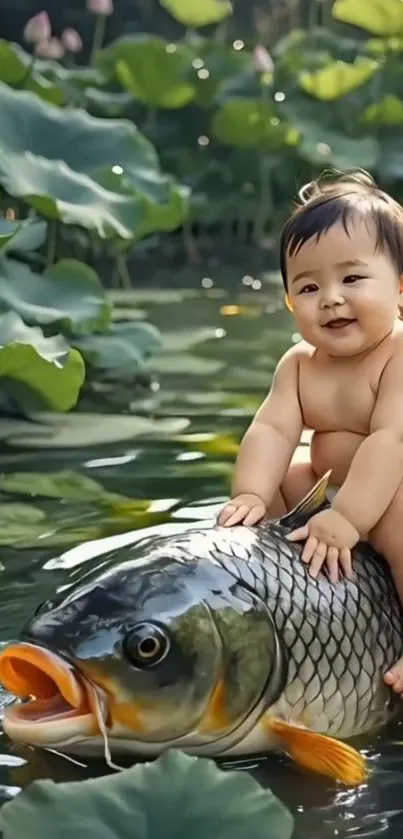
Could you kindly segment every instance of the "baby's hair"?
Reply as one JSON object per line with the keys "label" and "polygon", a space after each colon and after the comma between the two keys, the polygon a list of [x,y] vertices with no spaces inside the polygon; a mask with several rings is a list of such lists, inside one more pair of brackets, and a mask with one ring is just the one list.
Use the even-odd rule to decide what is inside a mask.
{"label": "baby's hair", "polygon": [[353,220],[359,218],[367,222],[372,235],[375,230],[375,249],[383,252],[387,251],[397,270],[399,275],[403,274],[403,208],[390,196],[379,187],[368,172],[359,169],[342,173],[336,170],[325,170],[319,178],[303,186],[298,195],[299,199],[293,212],[283,227],[280,240],[280,265],[284,288],[288,291],[286,264],[287,256],[292,256],[309,240],[314,237],[318,240],[326,232],[336,224],[341,223],[349,236]]}

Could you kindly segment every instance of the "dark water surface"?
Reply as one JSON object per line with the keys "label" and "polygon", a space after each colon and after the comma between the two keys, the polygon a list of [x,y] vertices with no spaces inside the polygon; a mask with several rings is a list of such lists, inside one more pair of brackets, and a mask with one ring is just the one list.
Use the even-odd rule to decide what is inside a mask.
{"label": "dark water surface", "polygon": [[[102,445],[45,449],[27,436],[24,448],[2,444],[0,492],[8,489],[4,500],[15,505],[0,522],[0,642],[16,637],[23,624],[56,587],[72,581],[82,568],[96,567],[97,561],[74,547],[86,540],[150,527],[169,528],[169,524],[211,519],[228,494],[230,477],[239,438],[268,388],[276,360],[294,338],[292,320],[284,310],[279,286],[258,282],[251,286],[252,278],[245,277],[232,292],[217,288],[179,292],[142,292],[119,304],[140,310],[163,330],[166,340],[163,350],[151,363],[159,382],[131,409],[167,423],[163,432]],[[363,743],[374,771],[368,784],[353,791],[297,770],[286,758],[276,756],[242,761],[236,767],[249,769],[262,784],[271,787],[296,816],[296,837],[303,839],[338,837],[399,837],[403,829],[403,744],[403,731],[397,727]],[[35,778],[50,777],[56,780],[72,780],[105,773],[105,765],[95,761],[87,766],[50,753],[14,747],[3,735],[0,740],[0,802],[8,799]],[[110,505],[106,498],[86,498],[71,489],[58,493],[43,484],[43,495],[37,497],[38,475],[32,475],[31,492],[28,478],[20,473],[41,473],[42,477],[68,469],[99,482],[106,491],[126,496],[126,504]],[[107,410],[119,414],[130,405],[130,392],[120,390]],[[127,497],[148,502],[142,505],[128,505]],[[0,701],[3,706],[10,699],[2,694]]]}

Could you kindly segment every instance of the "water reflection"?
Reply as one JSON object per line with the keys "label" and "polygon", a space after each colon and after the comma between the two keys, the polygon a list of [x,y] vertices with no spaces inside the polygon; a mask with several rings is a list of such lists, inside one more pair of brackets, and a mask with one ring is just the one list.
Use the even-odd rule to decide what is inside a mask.
{"label": "water reflection", "polygon": [[[8,496],[14,502],[29,502],[46,514],[46,521],[58,536],[58,542],[25,534],[25,548],[15,549],[13,540],[1,552],[0,638],[4,641],[15,637],[41,601],[51,596],[56,587],[69,585],[83,566],[88,569],[97,563],[96,552],[102,548],[96,537],[106,536],[114,546],[128,544],[143,536],[139,529],[166,534],[194,526],[201,520],[212,522],[228,492],[233,461],[241,434],[267,389],[277,359],[292,340],[293,323],[283,306],[280,289],[270,286],[254,291],[244,285],[237,293],[214,289],[183,294],[143,292],[120,303],[129,308],[140,309],[167,334],[165,350],[151,362],[162,384],[135,403],[135,411],[150,412],[154,418],[186,418],[190,425],[175,435],[123,441],[102,446],[66,450],[48,449],[45,462],[40,449],[2,448],[2,469],[4,473],[56,473],[67,468],[98,481],[106,491],[140,501],[147,499],[146,512],[136,508],[114,516],[89,500],[44,496],[27,499],[22,493]],[[397,726],[365,744],[373,772],[368,784],[354,792],[297,770],[286,757],[270,756],[223,764],[228,767],[251,772],[261,785],[269,787],[290,807],[296,818],[295,839],[327,839],[331,837],[379,837],[395,839],[403,828],[403,802],[401,792],[403,761],[401,726]],[[85,762],[46,751],[17,747],[0,736],[0,803],[9,799],[34,779],[50,777],[58,781],[75,780],[105,773],[104,761]],[[11,699],[4,691],[0,695],[0,709]],[[129,391],[121,405],[126,411],[133,396]],[[79,527],[92,541],[80,544]]]}

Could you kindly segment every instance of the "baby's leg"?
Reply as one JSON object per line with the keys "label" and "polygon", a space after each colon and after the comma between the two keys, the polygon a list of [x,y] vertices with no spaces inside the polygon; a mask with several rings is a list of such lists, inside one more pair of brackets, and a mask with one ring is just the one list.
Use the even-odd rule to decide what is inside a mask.
{"label": "baby's leg", "polygon": [[310,459],[310,448],[306,445],[300,445],[296,451],[291,462],[289,469],[284,479],[279,492],[276,495],[267,511],[267,517],[271,519],[280,517],[293,508],[313,487],[318,479],[311,466]]}
{"label": "baby's leg", "polygon": [[[402,483],[389,507],[382,518],[369,535],[369,541],[386,559],[390,568],[402,606],[403,604],[403,532],[402,528],[403,512],[403,483]],[[397,662],[385,675],[385,682],[392,687],[395,691],[403,696],[403,655]]]}

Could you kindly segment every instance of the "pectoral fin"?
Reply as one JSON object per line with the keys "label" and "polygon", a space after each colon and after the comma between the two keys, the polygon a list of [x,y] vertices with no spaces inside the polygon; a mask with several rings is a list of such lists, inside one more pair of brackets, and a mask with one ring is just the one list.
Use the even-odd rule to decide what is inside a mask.
{"label": "pectoral fin", "polygon": [[264,720],[264,724],[270,732],[275,734],[281,747],[292,757],[299,766],[317,773],[328,776],[345,784],[353,786],[361,784],[367,780],[369,771],[365,760],[358,751],[343,742],[279,719],[269,717]]}

